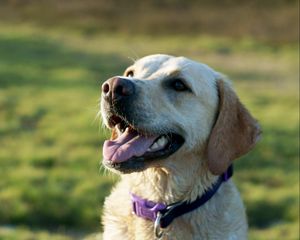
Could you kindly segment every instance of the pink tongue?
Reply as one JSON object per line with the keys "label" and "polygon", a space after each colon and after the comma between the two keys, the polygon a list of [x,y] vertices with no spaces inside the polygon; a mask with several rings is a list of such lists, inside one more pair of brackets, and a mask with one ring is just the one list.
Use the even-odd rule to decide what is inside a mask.
{"label": "pink tongue", "polygon": [[157,137],[147,137],[139,135],[138,134],[137,132],[132,132],[127,128],[125,132],[116,139],[114,140],[107,140],[104,142],[103,149],[103,154],[104,158],[111,161],[116,163],[121,162],[123,162],[129,159],[134,156],[142,156],[152,144]]}

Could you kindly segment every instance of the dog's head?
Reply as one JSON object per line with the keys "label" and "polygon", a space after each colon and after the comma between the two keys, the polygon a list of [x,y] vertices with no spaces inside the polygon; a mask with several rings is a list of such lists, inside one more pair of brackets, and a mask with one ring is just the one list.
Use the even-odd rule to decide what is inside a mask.
{"label": "dog's head", "polygon": [[214,174],[222,174],[234,159],[248,152],[255,144],[261,131],[257,123],[239,101],[229,83],[219,74],[207,66],[182,57],[174,57],[166,55],[151,55],[137,61],[125,71],[124,76],[116,76],[106,81],[102,86],[101,112],[105,125],[112,129],[112,138],[104,142],[103,151],[104,158],[103,162],[106,167],[124,173],[143,170],[149,167],[163,167],[172,160],[172,156],[181,155],[184,162],[184,154],[202,154],[207,161],[210,171]]}

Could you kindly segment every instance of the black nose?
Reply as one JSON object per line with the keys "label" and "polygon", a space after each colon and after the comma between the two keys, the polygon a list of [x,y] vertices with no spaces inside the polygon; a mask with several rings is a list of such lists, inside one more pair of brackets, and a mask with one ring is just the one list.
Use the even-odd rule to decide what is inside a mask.
{"label": "black nose", "polygon": [[135,86],[133,82],[129,80],[118,77],[113,77],[115,78],[112,78],[103,83],[102,88],[102,93],[105,98],[113,101],[122,99],[123,97],[127,97],[133,95],[135,92]]}

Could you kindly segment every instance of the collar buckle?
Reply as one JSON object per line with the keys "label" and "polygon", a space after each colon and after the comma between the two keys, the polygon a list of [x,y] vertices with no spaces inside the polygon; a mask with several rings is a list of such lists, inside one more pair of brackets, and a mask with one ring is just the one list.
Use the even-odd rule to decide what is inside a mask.
{"label": "collar buckle", "polygon": [[133,207],[133,213],[142,218],[154,221],[156,221],[159,211],[166,209],[167,206],[165,204],[161,203],[155,203],[155,202],[144,199],[143,199],[132,193],[130,193]]}

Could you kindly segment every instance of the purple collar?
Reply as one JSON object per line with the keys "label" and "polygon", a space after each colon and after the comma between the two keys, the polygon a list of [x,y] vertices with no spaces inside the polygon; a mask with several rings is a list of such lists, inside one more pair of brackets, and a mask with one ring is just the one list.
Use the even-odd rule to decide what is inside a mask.
{"label": "purple collar", "polygon": [[154,222],[156,220],[158,212],[165,209],[168,206],[163,203],[155,203],[155,202],[140,198],[140,197],[132,193],[130,193],[132,202],[133,204],[133,211],[136,215],[145,219],[150,220]]}
{"label": "purple collar", "polygon": [[223,182],[225,182],[230,179],[233,174],[233,169],[232,164],[225,173],[223,173],[213,185],[193,202],[178,202],[168,205],[161,203],[155,203],[155,202],[140,198],[140,197],[130,192],[133,207],[133,211],[136,216],[155,222],[159,219],[158,223],[161,228],[165,228],[170,225],[173,220],[177,217],[194,210],[206,203],[217,191]]}

